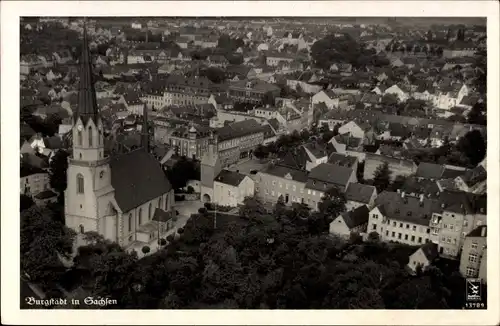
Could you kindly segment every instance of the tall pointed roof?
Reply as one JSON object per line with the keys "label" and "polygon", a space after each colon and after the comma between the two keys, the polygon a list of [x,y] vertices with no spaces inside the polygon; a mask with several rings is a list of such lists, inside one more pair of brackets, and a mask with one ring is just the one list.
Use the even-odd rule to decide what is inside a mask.
{"label": "tall pointed roof", "polygon": [[78,106],[75,116],[75,121],[80,117],[85,125],[91,117],[95,123],[97,121],[99,114],[97,103],[91,64],[92,64],[87,35],[86,25],[84,25],[83,38],[82,52],[80,60],[80,79],[79,83]]}

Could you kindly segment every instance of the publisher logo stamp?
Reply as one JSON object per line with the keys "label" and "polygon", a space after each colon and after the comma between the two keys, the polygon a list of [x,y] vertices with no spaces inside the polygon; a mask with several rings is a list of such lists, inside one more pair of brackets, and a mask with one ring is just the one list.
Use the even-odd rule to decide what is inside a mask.
{"label": "publisher logo stamp", "polygon": [[466,300],[469,301],[480,301],[482,300],[481,293],[481,280],[479,279],[467,279],[466,282]]}

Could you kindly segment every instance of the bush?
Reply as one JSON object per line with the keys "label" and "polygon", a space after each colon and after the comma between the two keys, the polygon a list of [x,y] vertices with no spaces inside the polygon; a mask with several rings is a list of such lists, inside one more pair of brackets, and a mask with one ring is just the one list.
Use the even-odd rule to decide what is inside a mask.
{"label": "bush", "polygon": [[161,238],[158,242],[160,246],[165,246],[167,242],[166,241],[165,239]]}
{"label": "bush", "polygon": [[187,189],[187,194],[192,194],[196,191],[195,190],[192,186],[188,186]]}
{"label": "bush", "polygon": [[375,231],[373,231],[368,234],[368,240],[371,241],[379,241],[380,239],[380,235]]}
{"label": "bush", "polygon": [[142,252],[145,254],[148,254],[150,252],[150,248],[149,246],[145,246],[142,248]]}
{"label": "bush", "polygon": [[177,233],[181,234],[184,233],[184,228],[179,228],[177,231]]}
{"label": "bush", "polygon": [[166,239],[167,239],[168,242],[172,242],[174,240],[174,236],[171,234],[169,235],[168,235]]}
{"label": "bush", "polygon": [[350,243],[355,244],[359,244],[363,242],[362,236],[359,234],[355,232],[351,232],[350,237],[349,239]]}
{"label": "bush", "polygon": [[202,207],[198,209],[198,213],[200,214],[204,214],[207,213],[207,208],[203,207]]}
{"label": "bush", "polygon": [[204,207],[208,210],[214,210],[214,205],[212,203],[208,203],[208,202],[204,204]]}

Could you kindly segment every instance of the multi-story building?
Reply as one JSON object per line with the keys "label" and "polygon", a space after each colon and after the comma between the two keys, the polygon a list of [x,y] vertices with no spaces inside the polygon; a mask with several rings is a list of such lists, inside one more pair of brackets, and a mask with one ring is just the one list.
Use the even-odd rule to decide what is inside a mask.
{"label": "multi-story building", "polygon": [[270,165],[263,171],[258,172],[255,179],[255,188],[256,196],[263,202],[267,204],[275,204],[278,200],[280,196],[282,196],[286,205],[290,205],[295,202],[300,203],[307,203],[307,193],[305,189],[305,185],[307,181],[307,171],[300,169],[295,169],[290,167],[279,165]]}
{"label": "multi-story building", "polygon": [[485,284],[487,281],[487,259],[486,255],[487,251],[487,226],[483,225],[476,228],[467,235],[465,239],[460,260],[460,271],[463,276],[469,278],[480,278]]}
{"label": "multi-story building", "polygon": [[440,255],[452,258],[457,258],[465,240],[466,235],[475,228],[482,225],[486,225],[486,197],[468,194],[464,192],[452,191],[444,191],[439,196],[439,206],[433,213],[430,225],[431,229],[431,240],[438,244],[438,248]]}
{"label": "multi-story building", "polygon": [[245,121],[237,122],[226,126],[217,130],[216,132],[218,140],[218,154],[223,167],[236,163],[238,160],[250,157],[252,157],[252,152],[258,145],[263,143],[264,137],[264,131],[263,126],[258,123],[254,120],[247,120]]}
{"label": "multi-story building", "polygon": [[163,96],[163,104],[168,106],[173,105],[203,104],[207,103],[214,88],[214,86],[212,82],[206,78],[200,77],[186,78],[182,76],[175,75],[168,79],[166,87]]}
{"label": "multi-story building", "polygon": [[210,134],[210,129],[202,126],[196,126],[192,124],[189,126],[185,126],[177,127],[169,136],[168,142],[175,150],[178,155],[185,156],[194,159],[200,159],[208,149],[208,146]]}
{"label": "multi-story building", "polygon": [[278,97],[280,94],[280,89],[278,86],[256,79],[254,80],[244,80],[233,82],[229,85],[228,94],[229,97],[237,101],[247,103],[261,104],[263,100],[266,93],[271,93],[274,98]]}
{"label": "multi-story building", "polygon": [[226,170],[222,170],[214,181],[214,202],[220,205],[235,207],[238,205],[242,205],[246,197],[250,197],[254,195],[254,181],[248,176],[237,172]]}
{"label": "multi-story building", "polygon": [[439,206],[438,201],[423,197],[412,197],[402,193],[384,191],[379,195],[375,201],[375,207],[371,210],[368,225],[367,232],[377,232],[382,241],[393,241],[403,243],[410,245],[419,245],[431,241],[431,229],[429,225],[433,212],[437,210]]}

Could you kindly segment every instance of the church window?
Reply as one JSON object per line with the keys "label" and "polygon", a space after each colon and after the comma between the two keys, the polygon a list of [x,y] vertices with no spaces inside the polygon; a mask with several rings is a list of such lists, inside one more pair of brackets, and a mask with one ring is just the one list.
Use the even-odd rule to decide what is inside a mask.
{"label": "church window", "polygon": [[132,225],[133,223],[132,218],[132,214],[130,213],[128,217],[128,231],[131,232],[132,230]]}
{"label": "church window", "polygon": [[139,227],[142,223],[142,208],[139,208],[138,215],[138,221]]}
{"label": "church window", "polygon": [[98,143],[100,145],[102,145],[102,130],[99,130],[99,134]]}
{"label": "church window", "polygon": [[151,220],[152,216],[152,204],[150,201],[148,209],[148,219]]}
{"label": "church window", "polygon": [[88,131],[88,143],[89,147],[92,147],[93,145],[93,131],[91,126],[89,126]]}
{"label": "church window", "polygon": [[167,197],[165,199],[165,209],[167,212],[168,208],[168,194]]}
{"label": "church window", "polygon": [[83,175],[79,174],[77,176],[77,193],[83,194],[84,192],[84,180]]}
{"label": "church window", "polygon": [[164,198],[160,197],[158,202],[158,206],[156,207],[161,208],[162,206],[162,199]]}
{"label": "church window", "polygon": [[77,135],[78,140],[77,141],[79,146],[82,146],[82,131],[80,130],[78,130]]}
{"label": "church window", "polygon": [[82,235],[85,231],[84,230],[84,226],[81,224],[79,226],[80,232]]}

